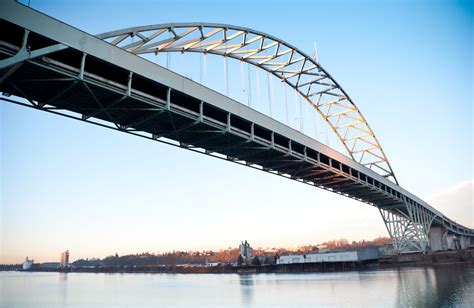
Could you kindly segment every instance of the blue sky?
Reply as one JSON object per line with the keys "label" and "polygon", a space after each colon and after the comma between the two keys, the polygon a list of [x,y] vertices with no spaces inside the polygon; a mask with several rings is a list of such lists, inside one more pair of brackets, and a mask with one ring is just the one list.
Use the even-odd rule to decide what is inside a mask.
{"label": "blue sky", "polygon": [[[1,186],[2,260],[20,260],[28,255],[39,261],[57,259],[61,250],[70,249],[72,258],[151,251],[202,249],[217,249],[236,245],[245,238],[255,246],[271,247],[317,243],[334,238],[367,239],[386,234],[385,228],[375,208],[312,187],[223,161],[29,109],[1,103]],[[204,21],[239,25],[269,33],[290,43],[311,54],[316,41],[320,62],[344,88],[360,108],[383,147],[402,186],[441,209],[450,217],[473,227],[472,196],[473,162],[473,109],[473,8],[465,2],[380,1],[356,2],[279,1],[255,2],[172,1],[47,1],[31,0],[32,7],[90,33],[98,33],[131,26],[180,21]],[[455,197],[461,184],[465,196],[460,203]]]}

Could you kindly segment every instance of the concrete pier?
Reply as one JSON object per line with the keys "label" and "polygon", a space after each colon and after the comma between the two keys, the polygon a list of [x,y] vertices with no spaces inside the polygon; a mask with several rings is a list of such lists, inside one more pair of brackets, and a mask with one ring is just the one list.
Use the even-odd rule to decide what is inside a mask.
{"label": "concrete pier", "polygon": [[449,232],[445,229],[441,227],[431,227],[428,234],[429,239],[430,251],[439,251],[454,250],[465,249],[473,245],[472,237],[460,235],[455,235]]}

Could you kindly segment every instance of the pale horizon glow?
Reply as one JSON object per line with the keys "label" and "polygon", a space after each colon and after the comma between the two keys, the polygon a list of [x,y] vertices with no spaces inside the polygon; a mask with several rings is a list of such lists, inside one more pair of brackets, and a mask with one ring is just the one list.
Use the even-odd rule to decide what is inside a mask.
{"label": "pale horizon glow", "polygon": [[459,223],[470,228],[474,228],[474,180],[469,181],[464,181],[441,192],[428,196],[425,200],[434,207],[448,217],[450,217]]}
{"label": "pale horizon glow", "polygon": [[[237,246],[242,240],[247,240],[255,247],[287,247],[321,243],[331,239],[366,240],[388,234],[377,209],[357,201],[290,180],[221,160],[12,104],[0,103],[0,217],[0,263],[20,263],[28,256],[38,262],[57,261],[61,252],[69,248],[71,260],[129,253],[220,249]],[[101,33],[109,30],[141,25],[192,20],[233,24],[260,30],[280,38],[311,54],[316,40],[320,62],[345,89],[360,108],[383,147],[402,187],[425,200],[448,217],[469,227],[474,228],[472,123],[473,79],[472,40],[473,10],[469,4],[444,2],[388,2],[384,4],[340,2],[299,2],[290,6],[285,2],[248,2],[232,8],[232,15],[226,3],[207,1],[199,4],[189,1],[164,2],[140,1],[68,1],[32,1],[32,7],[89,33]],[[213,6],[213,15],[205,9]]]}

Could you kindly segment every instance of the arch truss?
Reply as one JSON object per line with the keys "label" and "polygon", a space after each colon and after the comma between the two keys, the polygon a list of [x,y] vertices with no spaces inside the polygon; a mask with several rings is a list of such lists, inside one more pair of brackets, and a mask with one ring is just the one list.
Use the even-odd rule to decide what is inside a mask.
{"label": "arch truss", "polygon": [[436,217],[436,214],[426,208],[405,199],[406,211],[402,211],[398,209],[392,209],[388,210],[379,207],[379,210],[391,239],[395,249],[399,253],[403,252],[426,251],[429,244],[429,232],[433,222]]}
{"label": "arch truss", "polygon": [[321,115],[337,136],[352,159],[398,184],[397,180],[386,156],[376,137],[358,108],[343,89],[317,61],[300,50],[285,42],[267,34],[246,28],[227,25],[204,23],[175,23],[171,24],[162,24],[131,28],[104,33],[96,36],[112,44],[136,55],[155,54],[166,52],[193,52],[223,56],[246,62],[266,71],[278,78],[296,91]]}

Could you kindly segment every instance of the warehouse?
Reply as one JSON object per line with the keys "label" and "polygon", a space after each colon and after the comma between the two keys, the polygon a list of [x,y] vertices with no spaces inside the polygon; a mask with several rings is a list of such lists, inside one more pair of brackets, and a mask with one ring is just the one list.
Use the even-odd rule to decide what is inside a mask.
{"label": "warehouse", "polygon": [[277,260],[277,264],[309,263],[334,262],[355,262],[378,259],[380,254],[378,248],[367,248],[365,249],[350,251],[330,252],[322,253],[296,254],[279,256]]}

